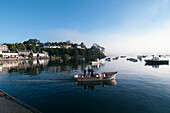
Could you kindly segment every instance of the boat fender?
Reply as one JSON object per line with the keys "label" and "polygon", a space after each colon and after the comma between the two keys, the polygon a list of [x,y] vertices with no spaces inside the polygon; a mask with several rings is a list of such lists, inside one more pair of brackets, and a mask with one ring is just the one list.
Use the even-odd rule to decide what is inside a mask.
{"label": "boat fender", "polygon": [[74,78],[78,78],[78,75],[74,75]]}
{"label": "boat fender", "polygon": [[104,73],[104,78],[106,76]]}
{"label": "boat fender", "polygon": [[95,76],[98,77],[98,75]]}

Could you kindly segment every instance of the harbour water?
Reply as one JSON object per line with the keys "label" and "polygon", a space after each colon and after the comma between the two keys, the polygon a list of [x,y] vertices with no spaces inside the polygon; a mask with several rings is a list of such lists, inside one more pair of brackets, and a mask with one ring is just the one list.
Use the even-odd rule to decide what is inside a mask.
{"label": "harbour water", "polygon": [[110,83],[103,83],[89,84],[85,85],[76,83],[72,76],[78,73],[82,73],[84,68],[89,64],[79,60],[71,62],[67,64],[60,64],[59,61],[42,60],[13,62],[14,61],[6,62],[1,62],[0,69],[0,89],[4,91],[12,96],[17,99],[33,107],[44,113],[107,113],[113,113],[111,112],[120,113],[170,113],[170,65],[155,65],[151,66],[145,65],[144,60],[136,62],[131,62],[126,60],[126,58],[120,58],[117,60],[113,60],[102,65],[94,66],[94,69],[96,73],[100,72],[117,71],[118,73],[115,80]]}

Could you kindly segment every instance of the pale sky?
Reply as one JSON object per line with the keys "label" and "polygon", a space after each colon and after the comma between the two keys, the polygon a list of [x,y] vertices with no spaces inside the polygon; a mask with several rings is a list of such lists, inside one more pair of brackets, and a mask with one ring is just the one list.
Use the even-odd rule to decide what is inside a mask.
{"label": "pale sky", "polygon": [[4,0],[0,0],[0,43],[11,42],[22,42],[31,38],[37,38],[43,42],[52,41],[64,41],[68,40],[79,43],[83,42],[90,47],[93,43],[97,43],[102,46],[106,47],[106,55],[131,54],[170,54],[170,1],[168,0],[26,0],[9,0],[11,1]]}

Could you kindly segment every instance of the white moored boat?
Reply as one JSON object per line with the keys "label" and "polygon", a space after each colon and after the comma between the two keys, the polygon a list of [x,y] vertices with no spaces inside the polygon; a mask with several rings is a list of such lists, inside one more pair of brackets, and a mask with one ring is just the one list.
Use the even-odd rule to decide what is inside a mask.
{"label": "white moored boat", "polygon": [[146,64],[168,64],[169,62],[169,60],[159,60],[159,58],[158,57],[154,57],[151,59],[145,60]]}
{"label": "white moored boat", "polygon": [[105,62],[105,60],[103,59],[99,60],[98,58],[97,61],[92,61],[91,64],[93,65],[104,64]]}

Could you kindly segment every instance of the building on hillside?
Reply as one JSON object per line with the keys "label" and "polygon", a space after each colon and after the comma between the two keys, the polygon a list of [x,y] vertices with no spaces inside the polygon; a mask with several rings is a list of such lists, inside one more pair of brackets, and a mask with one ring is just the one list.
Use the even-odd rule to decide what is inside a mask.
{"label": "building on hillside", "polygon": [[60,45],[60,48],[64,48],[67,49],[73,47],[70,45]]}
{"label": "building on hillside", "polygon": [[41,44],[36,44],[36,47],[39,47],[40,45]]}
{"label": "building on hillside", "polygon": [[8,51],[8,46],[6,45],[0,45],[0,51]]}
{"label": "building on hillside", "polygon": [[39,56],[40,57],[49,57],[48,52],[45,52],[41,53],[33,53],[33,57],[35,58]]}
{"label": "building on hillside", "polygon": [[60,46],[45,46],[42,48],[60,48]]}
{"label": "building on hillside", "polygon": [[71,45],[65,45],[65,47],[66,49],[71,48]]}
{"label": "building on hillside", "polygon": [[77,48],[78,49],[82,49],[82,47],[78,45]]}
{"label": "building on hillside", "polygon": [[2,56],[6,58],[11,57],[18,57],[18,53],[14,51],[0,51],[0,54],[4,55]]}
{"label": "building on hillside", "polygon": [[19,56],[22,55],[27,56],[33,51],[29,50],[18,50],[18,54]]}

